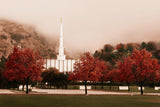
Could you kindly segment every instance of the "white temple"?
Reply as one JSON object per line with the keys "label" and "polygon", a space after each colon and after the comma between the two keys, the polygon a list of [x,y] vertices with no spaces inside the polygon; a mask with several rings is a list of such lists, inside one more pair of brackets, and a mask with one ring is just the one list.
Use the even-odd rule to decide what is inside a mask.
{"label": "white temple", "polygon": [[64,54],[63,37],[63,28],[62,17],[60,20],[60,31],[59,46],[59,54],[57,55],[57,59],[46,59],[45,63],[46,62],[44,66],[46,69],[51,68],[55,68],[59,70],[60,72],[64,72],[64,73],[68,72],[72,72],[74,69],[74,64],[76,61],[77,60],[70,59],[66,59],[66,56]]}

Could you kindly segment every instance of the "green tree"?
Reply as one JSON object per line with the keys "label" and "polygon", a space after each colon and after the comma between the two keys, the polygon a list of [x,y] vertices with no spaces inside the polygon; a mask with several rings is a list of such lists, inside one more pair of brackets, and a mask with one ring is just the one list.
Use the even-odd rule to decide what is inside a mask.
{"label": "green tree", "polygon": [[95,58],[100,56],[101,53],[96,50],[93,56],[95,57]]}
{"label": "green tree", "polygon": [[154,42],[148,42],[147,45],[146,50],[150,52],[153,51],[157,50],[157,48]]}
{"label": "green tree", "polygon": [[0,62],[0,88],[4,88],[4,86],[3,86],[6,81],[2,74],[5,69],[5,64],[7,60],[4,56],[2,56]]}
{"label": "green tree", "polygon": [[127,50],[128,52],[132,52],[134,48],[131,44],[127,44]]}
{"label": "green tree", "polygon": [[55,68],[48,68],[50,69],[46,69],[43,73],[42,71],[41,78],[42,76],[42,82],[47,83],[48,83],[48,86],[50,86],[50,89],[53,84],[55,85],[58,78],[59,71]]}
{"label": "green tree", "polygon": [[140,46],[140,49],[146,49],[147,45],[147,43],[146,42],[142,42]]}
{"label": "green tree", "polygon": [[42,76],[42,82],[45,83],[43,84],[48,83],[48,85],[51,89],[53,85],[54,87],[55,88],[61,88],[59,87],[63,88],[64,85],[66,89],[67,87],[67,85],[69,81],[68,78],[68,74],[61,73],[55,68],[48,68],[50,69],[46,69],[43,73],[42,71],[41,78]]}
{"label": "green tree", "polygon": [[109,44],[105,44],[104,47],[104,51],[107,52],[112,52],[114,48],[112,48],[114,47]]}
{"label": "green tree", "polygon": [[124,44],[121,43],[117,45],[116,48],[118,52],[123,52],[124,54],[125,50],[126,52]]}
{"label": "green tree", "polygon": [[153,56],[160,61],[160,50],[155,50],[157,51],[152,52]]}

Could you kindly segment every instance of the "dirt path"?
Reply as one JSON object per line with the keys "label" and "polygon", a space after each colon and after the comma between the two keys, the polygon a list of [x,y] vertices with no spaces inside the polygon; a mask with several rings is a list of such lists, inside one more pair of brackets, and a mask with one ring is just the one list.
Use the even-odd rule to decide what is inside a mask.
{"label": "dirt path", "polygon": [[[50,95],[48,94],[55,95],[84,95],[85,93],[85,91],[83,90],[73,90],[57,89],[32,89],[32,92],[28,93],[31,94],[45,94]],[[88,90],[88,95],[132,95],[130,96],[135,95],[140,95],[140,92],[112,92],[108,91],[92,90]],[[0,89],[0,94],[25,94],[25,92],[21,91],[17,91],[6,89]],[[156,95],[160,96],[160,93],[144,93],[144,95]]]}

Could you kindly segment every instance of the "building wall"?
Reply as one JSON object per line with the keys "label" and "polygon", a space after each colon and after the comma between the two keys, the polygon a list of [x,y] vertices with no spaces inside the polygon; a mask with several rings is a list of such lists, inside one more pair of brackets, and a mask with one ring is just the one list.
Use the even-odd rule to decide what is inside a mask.
{"label": "building wall", "polygon": [[74,70],[74,65],[76,61],[77,60],[70,60],[72,59],[65,60],[61,60],[51,59],[47,59],[46,58],[45,63],[44,65],[45,69],[54,68],[58,69],[60,72],[65,72],[63,73],[68,72],[73,72]]}

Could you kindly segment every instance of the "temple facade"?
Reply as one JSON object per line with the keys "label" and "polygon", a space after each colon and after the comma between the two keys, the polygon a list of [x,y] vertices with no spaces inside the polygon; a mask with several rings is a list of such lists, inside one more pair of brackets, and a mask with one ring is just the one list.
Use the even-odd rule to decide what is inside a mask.
{"label": "temple facade", "polygon": [[68,72],[72,72],[74,69],[74,63],[77,61],[73,59],[66,59],[66,57],[64,53],[63,37],[63,28],[62,17],[60,20],[60,29],[59,44],[59,49],[58,47],[59,51],[57,57],[57,59],[46,59],[45,62],[45,66],[44,64],[45,69],[51,68],[55,68],[59,70],[60,72],[64,72],[64,73]]}

